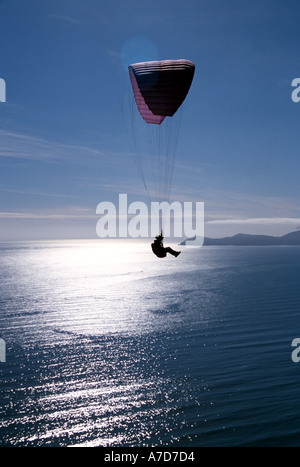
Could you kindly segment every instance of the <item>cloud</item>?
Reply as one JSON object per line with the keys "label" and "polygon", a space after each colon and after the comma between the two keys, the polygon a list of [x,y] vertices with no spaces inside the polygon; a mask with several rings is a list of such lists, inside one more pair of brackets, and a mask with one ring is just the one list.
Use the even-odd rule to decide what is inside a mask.
{"label": "cloud", "polygon": [[47,210],[23,211],[24,212],[0,212],[0,219],[31,219],[40,220],[44,219],[61,220],[82,220],[97,219],[98,216],[96,214],[91,208],[78,206],[71,206],[67,208]]}
{"label": "cloud", "polygon": [[55,161],[72,158],[72,162],[78,157],[82,158],[87,156],[96,157],[109,158],[116,157],[118,154],[105,150],[101,150],[90,146],[62,143],[49,140],[35,136],[10,131],[0,130],[1,147],[0,148],[0,157],[11,158],[46,161]]}
{"label": "cloud", "polygon": [[10,193],[26,195],[40,197],[63,198],[72,198],[70,199],[77,198],[84,199],[85,197],[81,195],[69,194],[62,193],[56,192],[44,192],[35,190],[31,190],[12,188],[8,186],[0,184],[0,191]]}
{"label": "cloud", "polygon": [[79,24],[81,23],[77,20],[69,16],[60,15],[54,14],[50,14],[47,17],[49,18],[47,19],[60,21],[71,23],[74,24]]}
{"label": "cloud", "polygon": [[277,196],[266,196],[258,194],[252,194],[208,189],[203,191],[201,201],[205,202],[208,221],[219,221],[241,223],[253,223],[252,220],[259,220],[259,223],[268,222],[273,219],[280,219],[284,221],[286,219],[295,219],[299,221],[300,216],[299,201],[299,197]]}
{"label": "cloud", "polygon": [[206,224],[225,225],[294,225],[299,226],[300,222],[300,218],[250,218],[248,219],[223,219],[207,221]]}

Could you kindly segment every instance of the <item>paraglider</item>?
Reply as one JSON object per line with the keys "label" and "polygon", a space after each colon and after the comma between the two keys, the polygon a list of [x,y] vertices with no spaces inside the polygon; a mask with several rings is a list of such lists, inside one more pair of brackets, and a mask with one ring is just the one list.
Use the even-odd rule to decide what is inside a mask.
{"label": "paraglider", "polygon": [[171,247],[164,247],[163,242],[163,233],[162,230],[160,235],[156,236],[154,241],[151,245],[153,253],[159,258],[163,258],[167,256],[167,253],[171,254],[171,255],[176,257],[182,252],[173,250]]}
{"label": "paraglider", "polygon": [[[161,125],[165,120],[172,122],[175,114],[181,106],[189,91],[194,76],[195,66],[193,62],[183,59],[178,60],[167,60],[135,63],[129,66],[129,73],[135,102],[141,116],[146,123],[149,143],[153,153],[151,164],[152,173],[156,198],[160,201],[169,199],[173,173],[175,155],[179,128],[172,131],[171,123]],[[177,256],[172,249],[163,247],[162,234],[157,236],[152,246],[153,253],[160,257],[165,257],[167,253]],[[149,198],[150,196],[144,174],[139,152],[135,140],[136,158],[136,163]],[[159,128],[165,126],[166,130],[165,134]],[[134,138],[136,133],[132,130]]]}

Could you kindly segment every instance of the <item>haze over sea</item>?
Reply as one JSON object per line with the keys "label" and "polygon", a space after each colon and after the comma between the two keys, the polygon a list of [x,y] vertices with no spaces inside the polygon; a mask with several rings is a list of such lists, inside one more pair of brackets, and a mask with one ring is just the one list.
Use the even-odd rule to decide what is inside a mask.
{"label": "haze over sea", "polygon": [[207,247],[185,250],[177,259],[170,257],[159,261],[152,253],[148,243],[129,241],[62,241],[0,244],[0,335],[7,343],[6,362],[0,363],[0,442],[1,446],[259,446],[300,446],[300,409],[299,398],[300,366],[292,361],[292,340],[300,336],[300,247]]}

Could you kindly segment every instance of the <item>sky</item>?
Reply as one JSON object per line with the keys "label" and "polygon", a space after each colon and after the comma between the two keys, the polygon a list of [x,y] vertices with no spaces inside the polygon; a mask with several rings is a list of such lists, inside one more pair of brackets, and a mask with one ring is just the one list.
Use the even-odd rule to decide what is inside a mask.
{"label": "sky", "polygon": [[172,189],[173,200],[205,202],[205,235],[212,237],[232,236],[238,232],[282,235],[300,228],[299,141],[300,104],[292,101],[292,81],[300,76],[300,4],[298,0],[154,0],[109,0],[1,0],[0,5],[0,77],[6,83],[6,102],[0,102],[0,241],[13,241],[70,238],[96,238],[97,205],[105,200],[117,204],[119,193],[127,193],[130,201],[148,201],[143,185],[134,163],[124,124],[122,106],[129,89],[128,64],[139,61],[184,58],[195,62],[196,72],[190,91],[183,105]]}

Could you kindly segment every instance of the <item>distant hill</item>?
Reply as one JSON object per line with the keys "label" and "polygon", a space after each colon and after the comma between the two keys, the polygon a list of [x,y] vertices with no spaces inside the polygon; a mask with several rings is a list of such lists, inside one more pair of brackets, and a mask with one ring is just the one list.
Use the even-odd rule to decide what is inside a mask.
{"label": "distant hill", "polygon": [[[273,245],[291,246],[300,245],[300,230],[288,234],[281,237],[277,237],[262,235],[238,234],[232,237],[228,237],[217,239],[205,238],[204,242],[204,246],[275,246]],[[180,245],[185,245],[187,241],[183,241]]]}

